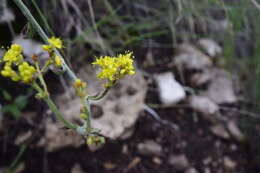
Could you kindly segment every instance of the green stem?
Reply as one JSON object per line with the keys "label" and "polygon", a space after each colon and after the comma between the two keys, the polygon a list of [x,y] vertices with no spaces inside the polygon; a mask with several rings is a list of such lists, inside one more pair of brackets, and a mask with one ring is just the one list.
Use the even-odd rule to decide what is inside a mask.
{"label": "green stem", "polygon": [[74,129],[74,131],[77,127],[78,126],[71,123],[66,120],[65,119],[61,113],[53,102],[50,98],[51,97],[47,97],[45,98],[44,99],[44,100],[55,115],[57,118],[58,119],[67,127],[71,129]]}
{"label": "green stem", "polygon": [[43,76],[40,69],[39,65],[36,61],[35,66],[36,64],[36,68],[39,74],[38,79],[39,77],[40,82],[43,87],[46,94],[49,95],[49,94],[46,83],[45,82],[43,78]]}
{"label": "green stem", "polygon": [[107,87],[102,93],[97,95],[98,96],[88,96],[87,98],[88,100],[92,100],[96,101],[102,99],[108,92],[110,88],[111,87]]}
{"label": "green stem", "polygon": [[[32,26],[40,36],[46,44],[47,42],[48,44],[48,37],[45,33],[44,31],[32,15],[28,8],[25,5],[22,1],[23,0],[13,0],[22,12],[29,22],[30,22]],[[64,68],[67,73],[70,79],[74,81],[78,78],[76,76],[73,72],[65,62],[64,58],[61,55],[58,50],[55,50],[55,53],[62,59],[63,63],[62,67]]]}
{"label": "green stem", "polygon": [[11,164],[9,168],[10,172],[14,172],[15,168],[17,165],[20,159],[26,150],[27,149],[27,145],[25,144],[23,144],[20,148],[20,149],[16,157]]}
{"label": "green stem", "polygon": [[43,99],[47,104],[54,114],[58,120],[59,120],[68,128],[72,129],[76,129],[77,127],[77,125],[75,125],[67,121],[63,116],[56,106],[48,95],[46,95],[46,94],[43,90],[43,89],[39,87],[39,86],[35,81],[33,84],[32,82],[32,87],[39,93],[44,93],[44,95]]}

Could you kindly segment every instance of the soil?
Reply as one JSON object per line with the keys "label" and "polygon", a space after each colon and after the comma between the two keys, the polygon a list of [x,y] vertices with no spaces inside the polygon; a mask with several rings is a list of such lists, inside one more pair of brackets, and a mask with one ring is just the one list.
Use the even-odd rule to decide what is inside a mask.
{"label": "soil", "polygon": [[[70,173],[75,164],[79,164],[84,172],[88,172],[97,173],[101,172],[116,173],[128,172],[135,173],[158,172],[166,173],[181,172],[185,170],[179,171],[172,165],[168,161],[169,156],[174,155],[183,154],[189,159],[190,167],[194,167],[199,172],[205,172],[205,169],[211,169],[211,173],[224,172],[233,172],[242,173],[247,172],[256,173],[260,171],[260,167],[256,161],[250,147],[247,142],[243,143],[239,143],[234,139],[222,139],[213,135],[210,131],[211,122],[207,121],[199,114],[186,107],[179,106],[172,108],[155,108],[154,110],[164,119],[174,123],[180,127],[179,131],[174,130],[170,127],[162,124],[157,121],[147,112],[141,112],[136,127],[134,134],[130,139],[112,141],[108,139],[103,148],[93,152],[89,150],[87,146],[82,146],[78,148],[69,147],[53,152],[47,152],[44,147],[36,147],[36,144],[44,131],[40,125],[35,126],[29,123],[25,118],[26,114],[19,120],[13,120],[8,117],[5,121],[5,126],[9,133],[5,132],[0,142],[0,167],[8,167],[17,155],[21,146],[14,145],[13,142],[18,133],[32,130],[34,134],[30,141],[27,141],[27,147],[20,160],[24,163],[25,167],[22,173],[32,173],[39,172],[58,173],[56,172]],[[147,139],[155,141],[161,145],[163,149],[162,153],[158,156],[152,155],[144,156],[138,152],[137,145]],[[224,156],[227,156],[236,162],[236,167],[232,170],[227,170],[223,163]],[[156,94],[148,91],[147,102],[158,102]],[[207,164],[204,163],[206,158],[211,158],[211,162]],[[34,121],[39,123],[44,120],[37,117]],[[232,116],[232,112],[222,112],[227,114]],[[185,103],[180,104],[185,106]]]}

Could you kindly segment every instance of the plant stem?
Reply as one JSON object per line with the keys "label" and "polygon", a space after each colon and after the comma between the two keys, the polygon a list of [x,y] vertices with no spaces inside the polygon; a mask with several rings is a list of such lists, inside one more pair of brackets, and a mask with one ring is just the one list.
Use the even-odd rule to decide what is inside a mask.
{"label": "plant stem", "polygon": [[32,82],[32,87],[39,93],[44,95],[43,99],[47,104],[54,114],[58,120],[59,120],[68,128],[72,129],[76,129],[77,127],[78,126],[71,123],[66,120],[58,109],[49,96],[45,93],[43,89],[39,87],[39,86],[35,81],[33,84]]}
{"label": "plant stem", "polygon": [[71,129],[74,129],[74,131],[77,127],[78,126],[71,123],[66,120],[65,119],[61,113],[53,102],[49,96],[45,98],[44,99],[44,100],[55,115],[65,126]]}
{"label": "plant stem", "polygon": [[[22,0],[13,0],[22,12],[27,19],[31,24],[32,26],[40,36],[46,44],[47,42],[48,44],[48,37],[45,33],[44,31],[32,15],[28,8],[25,5]],[[73,72],[65,62],[64,58],[61,55],[58,50],[55,49],[55,53],[61,58],[63,62],[62,66],[65,70],[71,80],[74,81],[78,78],[76,76]]]}
{"label": "plant stem", "polygon": [[101,99],[106,95],[110,88],[111,87],[107,87],[102,93],[96,96],[88,96],[87,99],[96,101]]}

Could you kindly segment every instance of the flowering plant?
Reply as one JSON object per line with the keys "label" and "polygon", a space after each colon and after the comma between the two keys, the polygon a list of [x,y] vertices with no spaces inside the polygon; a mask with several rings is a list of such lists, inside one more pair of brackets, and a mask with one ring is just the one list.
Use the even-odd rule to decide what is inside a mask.
{"label": "flowering plant", "polygon": [[[23,56],[23,49],[21,45],[17,44],[12,44],[8,50],[6,50],[3,56],[0,60],[0,73],[3,77],[7,77],[16,82],[21,82],[29,85],[37,91],[36,97],[44,100],[57,118],[64,124],[66,128],[72,129],[84,136],[88,144],[104,143],[105,139],[99,135],[99,130],[91,127],[91,123],[90,119],[91,115],[90,104],[90,100],[99,100],[104,97],[112,86],[116,84],[117,81],[127,75],[132,75],[136,73],[133,64],[133,52],[127,52],[113,57],[109,56],[99,57],[92,64],[101,68],[100,73],[96,76],[100,79],[105,80],[104,91],[97,95],[93,96],[89,95],[86,91],[87,87],[87,83],[78,78],[72,70],[68,67],[58,50],[63,48],[63,41],[59,38],[53,37],[49,38],[44,32],[32,15],[28,9],[21,0],[14,0],[14,1],[25,15],[30,23],[46,43],[42,45],[42,49],[47,52],[49,56],[42,67],[39,64],[39,57],[32,55],[32,63],[27,62]],[[66,120],[52,100],[48,91],[47,85],[44,79],[44,73],[50,66],[54,66],[54,68],[58,68],[68,75],[77,94],[81,101],[80,117],[84,122],[82,126],[74,124]]]}

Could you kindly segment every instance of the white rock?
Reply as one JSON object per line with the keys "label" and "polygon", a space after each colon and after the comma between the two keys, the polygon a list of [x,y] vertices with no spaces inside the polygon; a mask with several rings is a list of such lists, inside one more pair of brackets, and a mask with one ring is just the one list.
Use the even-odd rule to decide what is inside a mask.
{"label": "white rock", "polygon": [[230,137],[229,133],[227,131],[224,127],[223,125],[219,124],[220,125],[216,125],[212,127],[211,128],[212,133],[219,137],[226,139],[229,139]]}
{"label": "white rock", "polygon": [[188,168],[185,172],[186,173],[198,173],[198,172],[195,168],[191,167],[192,168]]}
{"label": "white rock", "polygon": [[27,132],[19,134],[15,140],[14,144],[15,142],[15,145],[21,145],[27,141],[32,135],[32,131],[27,131]]}
{"label": "white rock", "polygon": [[0,16],[0,23],[2,23],[11,22],[15,20],[15,16],[11,9],[10,9],[6,7],[2,12],[2,14]]}
{"label": "white rock", "polygon": [[181,155],[171,155],[168,160],[169,164],[173,165],[175,169],[180,170],[180,171],[184,170],[190,166],[188,165],[190,165],[188,160],[186,156],[183,154],[179,154]]}
{"label": "white rock", "polygon": [[71,169],[71,173],[85,173],[85,171],[83,171],[81,167],[77,162]]}
{"label": "white rock", "polygon": [[205,39],[200,39],[198,42],[199,45],[209,56],[214,57],[217,55],[221,54],[222,52],[222,48],[214,41],[210,39],[204,38]]}
{"label": "white rock", "polygon": [[176,81],[172,73],[171,72],[168,72],[164,73],[155,75],[155,80],[157,84],[159,91],[159,96],[162,103],[167,104],[173,104],[178,102],[182,100],[186,97],[186,94],[184,89],[181,85],[181,84]]}
{"label": "white rock", "polygon": [[227,123],[227,127],[230,133],[235,139],[239,141],[243,141],[245,137],[244,136],[242,132],[240,130],[235,122],[236,121],[230,121]]}
{"label": "white rock", "polygon": [[234,170],[236,167],[237,163],[227,156],[225,156],[223,160],[225,168],[230,170]]}
{"label": "white rock", "polygon": [[189,44],[181,44],[177,49],[177,54],[174,58],[174,65],[178,68],[182,69],[186,69],[190,70],[195,69],[199,70],[212,66],[212,62],[210,58],[204,54],[202,52],[191,45]]}
{"label": "white rock", "polygon": [[233,88],[233,84],[231,78],[226,71],[217,69],[214,69],[213,72],[212,71],[214,77],[209,86],[207,90],[203,95],[207,96],[207,97],[218,104],[229,103],[234,103],[237,101],[237,97],[236,96]]}
{"label": "white rock", "polygon": [[154,141],[150,140],[146,140],[148,141],[144,141],[143,143],[139,143],[137,146],[138,151],[140,154],[147,155],[155,155],[159,156],[161,155],[163,150],[162,151],[162,146]]}
{"label": "white rock", "polygon": [[209,167],[205,167],[204,170],[204,172],[202,173],[211,173],[211,169]]}
{"label": "white rock", "polygon": [[219,110],[219,108],[217,104],[212,101],[208,98],[203,96],[197,96],[193,95],[195,96],[191,96],[189,100],[190,106],[195,110],[204,114],[212,115],[213,114],[217,113]]}
{"label": "white rock", "polygon": [[192,74],[191,81],[190,79],[192,86],[193,86],[197,87],[203,85],[207,83],[211,80],[212,80],[212,76],[213,77],[210,70],[206,69],[207,70],[203,70],[203,72]]}

